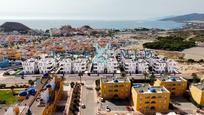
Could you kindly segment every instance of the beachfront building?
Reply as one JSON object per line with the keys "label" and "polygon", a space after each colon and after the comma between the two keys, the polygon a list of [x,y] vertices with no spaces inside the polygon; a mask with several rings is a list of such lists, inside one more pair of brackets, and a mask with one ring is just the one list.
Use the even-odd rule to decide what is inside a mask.
{"label": "beachfront building", "polygon": [[187,80],[183,79],[185,78],[173,76],[167,76],[169,77],[165,77],[157,78],[157,79],[154,84],[154,86],[163,86],[169,90],[171,94],[171,96],[182,96],[186,90],[187,86]]}
{"label": "beachfront building", "polygon": [[55,67],[56,63],[55,59],[53,58],[43,58],[39,60],[38,59],[37,63],[39,71],[40,74],[44,74],[49,72]]}
{"label": "beachfront building", "polygon": [[145,114],[151,113],[162,112],[168,112],[169,108],[170,97],[170,93],[165,87],[161,86],[150,86],[149,84],[135,83],[132,88],[131,91],[132,95],[132,99],[133,107],[135,111],[139,111]]}
{"label": "beachfront building", "polygon": [[118,78],[116,79],[111,80],[111,81],[105,78],[101,78],[100,81],[100,93],[102,98],[107,99],[124,99],[129,97],[130,95],[131,83],[129,79]]}
{"label": "beachfront building", "polygon": [[65,74],[70,73],[71,73],[72,67],[72,60],[69,58],[65,59],[64,59],[59,62],[60,73],[67,73]]}
{"label": "beachfront building", "polygon": [[189,88],[191,96],[196,103],[202,106],[204,106],[204,83],[194,83],[196,84],[192,84]]}
{"label": "beachfront building", "polygon": [[85,58],[79,58],[72,61],[72,67],[71,67],[72,69],[72,73],[84,73],[87,69],[86,70],[87,66],[86,65],[88,60]]}
{"label": "beachfront building", "polygon": [[25,61],[22,61],[22,65],[24,74],[35,74],[36,71],[37,73],[38,68],[37,64],[37,60],[33,58],[31,58]]}

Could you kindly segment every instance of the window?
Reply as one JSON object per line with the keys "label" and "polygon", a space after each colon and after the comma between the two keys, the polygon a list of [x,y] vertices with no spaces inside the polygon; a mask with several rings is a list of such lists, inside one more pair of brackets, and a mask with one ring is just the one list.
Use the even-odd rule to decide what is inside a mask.
{"label": "window", "polygon": [[145,102],[145,104],[149,104],[149,102]]}
{"label": "window", "polygon": [[152,110],[155,110],[155,107],[153,106],[152,105],[150,109]]}
{"label": "window", "polygon": [[114,92],[118,92],[117,88],[116,90],[115,88]]}
{"label": "window", "polygon": [[149,106],[146,106],[145,109],[149,109]]}
{"label": "window", "polygon": [[152,100],[151,104],[155,104],[157,102],[153,101]]}
{"label": "window", "polygon": [[149,99],[151,97],[147,96],[146,95],[145,99]]}
{"label": "window", "polygon": [[152,96],[151,99],[155,99],[156,97],[157,96]]}

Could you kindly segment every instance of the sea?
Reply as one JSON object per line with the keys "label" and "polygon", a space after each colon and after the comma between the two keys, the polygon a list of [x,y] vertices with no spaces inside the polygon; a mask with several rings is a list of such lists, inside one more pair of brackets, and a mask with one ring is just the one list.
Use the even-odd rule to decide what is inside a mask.
{"label": "sea", "polygon": [[0,18],[0,25],[1,25],[6,22],[19,22],[33,29],[39,29],[44,30],[52,28],[58,28],[64,25],[70,25],[73,27],[80,27],[84,25],[88,25],[93,28],[102,29],[126,29],[143,28],[149,28],[168,29],[175,29],[183,27],[184,24],[171,21],[161,21],[153,20],[155,21],[133,20],[120,21],[116,21],[110,20],[112,21],[104,20],[38,20],[1,20]]}

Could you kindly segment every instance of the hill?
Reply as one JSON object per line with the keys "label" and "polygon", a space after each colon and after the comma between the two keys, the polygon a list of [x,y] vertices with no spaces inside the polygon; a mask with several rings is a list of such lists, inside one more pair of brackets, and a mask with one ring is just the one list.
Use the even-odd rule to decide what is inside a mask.
{"label": "hill", "polygon": [[192,21],[196,21],[194,20],[199,21],[204,21],[204,14],[194,13],[190,14],[189,14],[178,16],[167,18],[161,19],[161,21],[170,21],[181,22]]}
{"label": "hill", "polygon": [[22,32],[28,32],[30,29],[31,31],[31,29],[23,24],[16,22],[6,22],[0,26],[1,30],[5,31],[3,32],[8,32],[17,31],[21,33]]}

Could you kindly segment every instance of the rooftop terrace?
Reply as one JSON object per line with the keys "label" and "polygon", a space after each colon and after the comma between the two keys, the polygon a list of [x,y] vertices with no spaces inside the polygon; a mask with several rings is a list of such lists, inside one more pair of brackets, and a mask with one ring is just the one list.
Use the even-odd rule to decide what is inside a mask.
{"label": "rooftop terrace", "polygon": [[124,78],[117,78],[110,80],[106,78],[101,78],[101,81],[104,83],[112,83],[125,82],[129,82],[131,81],[127,78],[128,79]]}
{"label": "rooftop terrace", "polygon": [[193,84],[193,85],[199,89],[204,91],[204,83],[197,83]]}
{"label": "rooftop terrace", "polygon": [[176,82],[177,80],[177,82],[181,81],[185,81],[185,79],[181,77],[173,76],[168,76],[159,78],[158,79],[164,82]]}
{"label": "rooftop terrace", "polygon": [[162,86],[152,86],[149,84],[135,83],[134,82],[133,87],[137,93],[158,93],[169,92],[167,89]]}

